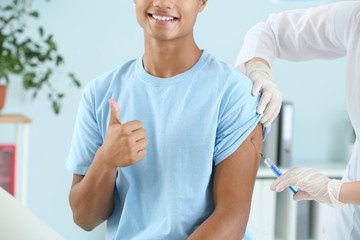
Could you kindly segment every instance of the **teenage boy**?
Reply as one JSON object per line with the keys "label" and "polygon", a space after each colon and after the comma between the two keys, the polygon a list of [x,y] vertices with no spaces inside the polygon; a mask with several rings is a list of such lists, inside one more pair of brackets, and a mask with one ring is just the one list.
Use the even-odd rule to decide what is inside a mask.
{"label": "teenage boy", "polygon": [[263,137],[268,130],[259,123],[261,116],[255,112],[260,97],[251,95],[252,84],[250,80],[197,46],[193,37],[193,29],[198,13],[204,9],[208,0],[134,0],[138,22],[144,30],[145,51],[143,56],[129,62],[94,80],[85,88],[79,108],[67,166],[74,174],[70,195],[70,202],[75,222],[85,230],[91,230],[107,219],[107,239],[240,239],[244,237],[250,209],[252,193],[260,157],[253,146],[253,142],[261,149]]}

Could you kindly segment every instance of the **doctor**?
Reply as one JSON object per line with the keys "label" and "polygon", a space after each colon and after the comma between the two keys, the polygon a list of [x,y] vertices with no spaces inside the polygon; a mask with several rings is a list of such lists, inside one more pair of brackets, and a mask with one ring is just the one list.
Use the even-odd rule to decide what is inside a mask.
{"label": "doctor", "polygon": [[[346,93],[347,103],[350,119],[355,130],[357,137],[352,155],[349,161],[347,169],[342,181],[331,180],[316,170],[305,168],[294,168],[285,173],[272,184],[271,189],[281,191],[291,184],[304,190],[295,195],[294,200],[313,199],[343,209],[336,211],[337,231],[336,239],[360,240],[360,207],[353,204],[360,204],[360,145],[359,141],[360,127],[360,1],[349,1],[330,4],[308,9],[288,11],[270,15],[267,22],[258,24],[248,31],[242,48],[236,62],[236,68],[245,73],[254,81],[253,93],[256,94],[259,90],[263,92],[264,103],[267,109],[271,109],[271,117],[264,120],[271,122],[277,114],[277,109],[280,105],[281,95],[273,82],[270,69],[271,64],[275,58],[285,59],[292,61],[303,61],[317,59],[333,59],[347,56],[346,73]],[[323,79],[325,85],[328,79]],[[350,203],[346,208],[344,203]]]}

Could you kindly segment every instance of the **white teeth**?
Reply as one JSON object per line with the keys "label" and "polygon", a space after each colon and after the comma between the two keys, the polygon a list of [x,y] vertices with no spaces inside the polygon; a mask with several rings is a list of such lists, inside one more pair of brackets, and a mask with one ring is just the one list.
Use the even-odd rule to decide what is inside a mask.
{"label": "white teeth", "polygon": [[153,17],[154,18],[161,21],[170,21],[174,20],[174,17],[168,17],[164,16],[152,15]]}

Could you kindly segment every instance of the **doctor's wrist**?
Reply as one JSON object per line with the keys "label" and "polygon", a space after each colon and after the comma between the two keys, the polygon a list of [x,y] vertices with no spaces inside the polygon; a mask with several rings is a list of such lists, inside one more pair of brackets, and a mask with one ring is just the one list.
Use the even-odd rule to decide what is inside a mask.
{"label": "doctor's wrist", "polygon": [[343,182],[339,180],[332,179],[328,184],[328,191],[331,202],[333,207],[336,208],[341,208],[346,206],[347,204],[341,201],[340,198],[340,192],[344,182]]}
{"label": "doctor's wrist", "polygon": [[258,81],[267,81],[274,82],[274,81],[271,70],[268,66],[268,65],[261,61],[254,61],[256,62],[249,63],[247,66],[246,70],[246,74],[253,82]]}
{"label": "doctor's wrist", "polygon": [[257,57],[253,58],[246,62],[245,65],[246,71],[250,65],[254,63],[259,62],[263,63],[269,68],[270,68],[270,64],[264,59],[262,58]]}

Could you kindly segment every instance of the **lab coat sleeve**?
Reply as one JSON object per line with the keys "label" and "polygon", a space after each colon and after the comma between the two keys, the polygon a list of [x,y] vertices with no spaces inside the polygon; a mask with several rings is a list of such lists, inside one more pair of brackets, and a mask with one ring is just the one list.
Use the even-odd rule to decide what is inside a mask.
{"label": "lab coat sleeve", "polygon": [[243,46],[236,61],[235,67],[240,71],[245,73],[245,63],[256,56],[264,59],[271,65],[276,57],[277,58],[293,61],[303,61],[317,59],[332,59],[341,57],[346,55],[346,47],[350,29],[359,22],[358,12],[360,4],[360,0],[351,2],[341,2],[312,8],[286,11],[276,14],[271,14],[266,22],[260,23],[251,28],[247,33],[245,37]]}

